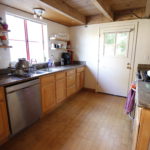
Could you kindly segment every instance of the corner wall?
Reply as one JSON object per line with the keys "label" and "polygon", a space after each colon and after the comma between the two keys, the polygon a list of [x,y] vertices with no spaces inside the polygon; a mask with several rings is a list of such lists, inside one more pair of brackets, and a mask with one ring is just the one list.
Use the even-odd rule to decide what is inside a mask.
{"label": "corner wall", "polygon": [[136,51],[135,58],[134,73],[134,79],[137,71],[137,68],[138,64],[150,64],[150,19],[141,19],[143,20],[139,20],[138,30],[137,39]]}
{"label": "corner wall", "polygon": [[86,61],[87,66],[85,78],[85,87],[88,88],[95,89],[96,87],[97,70],[98,62],[98,58],[99,40],[99,25],[97,24],[95,25],[88,25],[87,27],[83,26],[73,27],[70,28],[70,37],[72,48],[72,49],[74,52],[74,58],[75,60]]}

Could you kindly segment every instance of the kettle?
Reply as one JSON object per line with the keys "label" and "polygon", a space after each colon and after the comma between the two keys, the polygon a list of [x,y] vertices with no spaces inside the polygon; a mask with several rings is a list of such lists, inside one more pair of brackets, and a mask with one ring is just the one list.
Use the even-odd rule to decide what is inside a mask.
{"label": "kettle", "polygon": [[16,69],[21,70],[28,70],[30,65],[29,66],[29,62],[24,58],[19,58],[17,63],[16,64]]}

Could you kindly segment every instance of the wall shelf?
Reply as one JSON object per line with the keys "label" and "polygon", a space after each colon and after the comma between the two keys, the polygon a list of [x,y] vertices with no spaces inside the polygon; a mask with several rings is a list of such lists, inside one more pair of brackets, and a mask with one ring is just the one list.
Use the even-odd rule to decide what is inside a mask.
{"label": "wall shelf", "polygon": [[[0,29],[0,34],[1,32],[4,37],[5,35],[5,33],[12,32],[10,30]],[[12,46],[6,45],[0,45],[0,48],[12,48]]]}
{"label": "wall shelf", "polygon": [[62,39],[56,38],[54,39],[50,39],[50,41],[57,41],[68,42],[69,40]]}
{"label": "wall shelf", "polygon": [[7,33],[11,31],[9,30],[8,30],[0,29],[1,34],[2,33]]}
{"label": "wall shelf", "polygon": [[0,45],[0,48],[12,48],[12,46],[2,45]]}

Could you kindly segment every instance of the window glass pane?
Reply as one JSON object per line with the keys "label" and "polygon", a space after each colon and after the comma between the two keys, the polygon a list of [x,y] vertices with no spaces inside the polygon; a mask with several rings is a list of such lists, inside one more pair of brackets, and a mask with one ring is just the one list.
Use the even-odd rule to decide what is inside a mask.
{"label": "window glass pane", "polygon": [[29,43],[30,59],[30,60],[33,59],[38,61],[36,62],[43,62],[47,60],[48,58],[48,42],[47,29],[47,25],[43,25],[35,22],[29,21],[27,21],[28,35]]}
{"label": "window glass pane", "polygon": [[109,56],[114,56],[115,45],[115,41],[116,35],[115,33],[105,33],[104,36],[104,55]]}
{"label": "window glass pane", "polygon": [[18,61],[18,58],[27,58],[26,53],[26,44],[24,40],[24,42],[22,41],[12,41],[10,40],[9,42],[12,47],[10,50],[11,61],[16,61],[14,62]]}
{"label": "window glass pane", "polygon": [[124,32],[120,33],[117,33],[116,46],[116,56],[127,56],[128,44],[128,40],[129,32]]}
{"label": "window glass pane", "polygon": [[28,36],[28,40],[31,41],[37,41],[42,42],[42,25],[41,24],[30,21],[27,21]]}
{"label": "window glass pane", "polygon": [[35,58],[37,62],[44,62],[44,56],[43,47],[42,43],[34,42],[29,42],[30,56],[30,60],[35,60]]}
{"label": "window glass pane", "polygon": [[8,15],[6,15],[6,19],[9,26],[9,29],[12,31],[8,33],[9,39],[22,40],[24,41],[25,39],[24,23],[24,20],[20,18],[14,16]]}

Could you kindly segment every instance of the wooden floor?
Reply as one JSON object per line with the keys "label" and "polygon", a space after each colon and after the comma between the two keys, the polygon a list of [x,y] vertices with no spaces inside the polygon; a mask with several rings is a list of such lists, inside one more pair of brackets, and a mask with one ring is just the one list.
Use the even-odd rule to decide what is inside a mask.
{"label": "wooden floor", "polygon": [[130,127],[131,127],[130,121],[124,112],[124,107],[125,99],[123,98],[107,95],[101,94],[97,94],[87,91],[83,91],[71,98],[53,112],[41,120],[36,123],[31,127],[22,132],[18,135],[12,139],[0,148],[0,150],[130,150],[131,143],[131,131]]}

